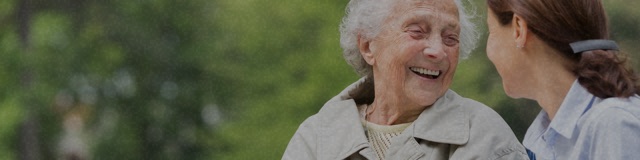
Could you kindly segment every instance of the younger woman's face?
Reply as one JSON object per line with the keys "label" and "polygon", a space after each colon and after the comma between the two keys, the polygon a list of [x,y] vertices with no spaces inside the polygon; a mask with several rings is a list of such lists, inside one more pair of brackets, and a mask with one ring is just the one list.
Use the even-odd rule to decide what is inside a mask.
{"label": "younger woman's face", "polygon": [[522,61],[521,53],[515,41],[515,30],[512,24],[503,25],[499,23],[493,11],[489,8],[487,16],[487,20],[489,33],[487,41],[486,53],[489,59],[494,65],[502,79],[503,87],[507,95],[513,98],[522,98],[522,83],[524,79],[528,78],[524,71],[526,67]]}

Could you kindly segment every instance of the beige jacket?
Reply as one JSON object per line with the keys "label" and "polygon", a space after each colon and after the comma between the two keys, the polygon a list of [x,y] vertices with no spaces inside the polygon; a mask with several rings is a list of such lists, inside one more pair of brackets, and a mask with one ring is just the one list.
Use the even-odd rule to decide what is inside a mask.
{"label": "beige jacket", "polygon": [[[511,160],[528,159],[524,147],[520,144],[510,128],[498,114],[490,108],[478,102],[460,96],[449,89],[445,95],[436,101],[434,105],[426,109],[412,125],[406,128],[402,134],[392,139],[391,145],[387,152],[386,159],[400,160],[411,159],[426,159],[430,160],[445,159],[467,160],[474,159],[500,159]],[[376,155],[367,140],[363,126],[360,120],[356,102],[361,100],[351,97],[364,97],[361,95],[372,95],[372,87],[364,87],[365,79],[360,79],[326,103],[318,113],[305,120],[298,129],[288,145],[282,159],[301,160],[317,159],[322,160],[351,159],[377,159]]]}

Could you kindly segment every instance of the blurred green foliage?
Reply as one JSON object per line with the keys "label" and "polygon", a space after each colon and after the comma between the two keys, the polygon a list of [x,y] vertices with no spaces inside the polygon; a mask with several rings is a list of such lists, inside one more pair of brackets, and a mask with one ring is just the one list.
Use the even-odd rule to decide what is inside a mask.
{"label": "blurred green foliage", "polygon": [[[0,5],[0,91],[0,151],[0,159],[225,159],[279,159],[293,133],[304,119],[318,111],[322,104],[359,77],[342,59],[338,29],[347,1],[326,1],[192,0],[188,1],[172,0],[115,0],[109,1],[87,0],[2,0]],[[510,99],[503,93],[500,77],[484,55],[485,36],[469,59],[460,62],[452,88],[462,95],[483,102],[497,110],[521,139],[539,108],[534,101]],[[632,57],[639,57],[640,13],[636,8],[639,2],[612,0],[605,2],[610,18],[613,36]],[[474,0],[471,4],[477,8],[476,21],[484,34],[485,30],[484,1]]]}

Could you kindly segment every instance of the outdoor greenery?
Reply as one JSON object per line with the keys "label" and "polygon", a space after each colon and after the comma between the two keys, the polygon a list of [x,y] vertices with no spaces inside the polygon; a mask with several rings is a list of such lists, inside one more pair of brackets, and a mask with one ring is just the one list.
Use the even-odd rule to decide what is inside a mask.
{"label": "outdoor greenery", "polygon": [[[279,159],[292,135],[303,120],[317,112],[324,102],[359,78],[342,58],[338,30],[347,0],[334,1],[280,0],[271,1],[251,0],[48,0],[1,0],[0,6],[0,113],[0,160],[27,159]],[[485,35],[471,57],[460,62],[452,88],[460,94],[487,104],[500,113],[520,139],[540,109],[534,101],[509,99],[503,92],[500,78],[484,52]],[[613,38],[619,42],[625,52],[632,55],[636,71],[640,48],[640,1],[606,0],[605,4],[610,17]],[[481,32],[486,32],[484,0],[472,0]]]}

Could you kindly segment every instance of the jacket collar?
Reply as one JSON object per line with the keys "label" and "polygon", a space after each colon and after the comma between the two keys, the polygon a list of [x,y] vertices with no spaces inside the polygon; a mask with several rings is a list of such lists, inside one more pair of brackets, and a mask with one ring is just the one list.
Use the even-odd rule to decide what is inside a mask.
{"label": "jacket collar", "polygon": [[[361,97],[364,95],[372,95],[373,89],[365,87],[366,77],[361,79],[350,85],[339,94],[327,102],[318,113],[322,127],[319,134],[325,139],[319,139],[325,146],[321,146],[325,152],[319,152],[340,156],[333,158],[343,159],[358,151],[366,157],[375,156],[369,147],[368,141],[364,133],[364,129],[361,123],[356,102],[352,97]],[[429,141],[441,143],[461,145],[468,141],[470,133],[470,120],[468,112],[462,107],[463,98],[453,91],[449,89],[443,97],[439,98],[432,106],[423,111],[416,121],[404,131],[407,132],[412,132],[413,137]]]}
{"label": "jacket collar", "polygon": [[441,143],[461,145],[468,142],[470,135],[470,117],[468,111],[464,109],[463,105],[464,99],[452,90],[448,90],[445,95],[440,98],[430,107],[424,110],[412,126],[412,129],[414,137],[429,141]]}
{"label": "jacket collar", "polygon": [[[360,120],[360,116],[358,112],[356,103],[350,93],[362,89],[361,85],[365,83],[365,78],[362,78],[349,86],[336,96],[335,96],[324,105],[318,114],[321,128],[319,131],[319,144],[319,154],[322,156],[331,156],[319,159],[345,159],[356,152],[358,152],[369,147],[368,141],[365,135],[363,127]],[[373,151],[369,149],[369,154],[364,154],[372,157],[366,157],[370,159],[376,158]]]}
{"label": "jacket collar", "polygon": [[[324,158],[319,159],[344,159],[353,154],[366,148],[369,148],[369,144],[365,134],[364,129],[359,118],[359,114],[357,110],[357,106],[353,100],[345,100],[343,101],[337,101],[329,102],[323,107],[319,113],[319,118],[321,128],[318,133],[319,137],[319,155],[324,156],[331,156]],[[331,157],[333,156],[339,156],[337,157]]]}

